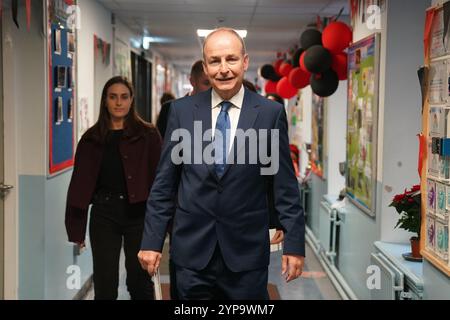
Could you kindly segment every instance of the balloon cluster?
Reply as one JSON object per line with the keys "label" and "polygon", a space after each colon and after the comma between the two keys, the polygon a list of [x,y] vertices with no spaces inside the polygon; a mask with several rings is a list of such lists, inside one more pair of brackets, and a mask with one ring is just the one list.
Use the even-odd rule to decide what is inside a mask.
{"label": "balloon cluster", "polygon": [[347,79],[347,54],[343,51],[349,46],[352,41],[352,30],[344,23],[336,21],[331,23],[321,32],[316,29],[308,29],[302,33],[300,40],[301,48],[297,49],[292,56],[292,61],[285,61],[281,59],[276,60],[274,64],[267,64],[261,67],[260,72],[261,76],[267,80],[265,87],[266,93],[276,93],[284,98],[289,99],[295,96],[298,90],[310,85],[315,94],[322,97],[327,97],[333,94],[338,88],[339,80],[343,80]]}

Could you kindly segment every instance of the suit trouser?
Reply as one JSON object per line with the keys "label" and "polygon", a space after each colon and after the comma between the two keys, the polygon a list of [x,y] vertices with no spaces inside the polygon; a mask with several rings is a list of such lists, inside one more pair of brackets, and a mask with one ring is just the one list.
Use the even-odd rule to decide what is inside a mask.
{"label": "suit trouser", "polygon": [[269,300],[267,288],[268,280],[268,267],[242,272],[233,272],[227,267],[220,250],[219,246],[216,246],[215,252],[207,266],[202,270],[193,270],[176,265],[176,278],[178,293],[178,298],[182,300],[209,300],[214,299],[249,300]]}
{"label": "suit trouser", "polygon": [[130,205],[125,197],[121,195],[102,194],[94,196],[94,203],[92,207],[89,228],[93,259],[93,263],[94,273],[93,277],[94,283],[95,299],[102,299],[113,300],[117,299],[118,293],[120,251],[122,247],[122,239],[125,256],[125,265],[127,273],[126,283],[131,299],[137,299],[141,300],[154,299],[153,283],[148,273],[142,269],[138,260],[137,255],[140,249],[144,224],[145,208],[145,203],[136,204]]}

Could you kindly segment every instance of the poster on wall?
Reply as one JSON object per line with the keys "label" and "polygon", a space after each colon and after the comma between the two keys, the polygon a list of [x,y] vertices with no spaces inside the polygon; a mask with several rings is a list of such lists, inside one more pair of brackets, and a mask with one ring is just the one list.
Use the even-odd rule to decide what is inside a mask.
{"label": "poster on wall", "polygon": [[431,27],[431,31],[430,57],[433,58],[443,55],[445,53],[444,46],[443,36],[444,32],[443,11],[442,9],[435,11],[435,16]]}
{"label": "poster on wall", "polygon": [[68,22],[69,18],[69,5],[75,5],[76,1],[54,0],[47,0],[47,13],[48,21],[46,21],[47,29],[48,57],[48,82],[49,90],[48,123],[48,175],[53,176],[71,168],[74,162],[74,120],[73,116],[76,109],[75,99],[76,91],[76,31],[72,25]]}
{"label": "poster on wall", "polygon": [[353,44],[348,51],[348,97],[347,120],[347,146],[346,150],[347,156],[346,187],[346,191],[349,198],[355,205],[371,216],[375,216],[376,184],[377,138],[378,114],[378,93],[379,71],[379,34],[374,34]]}
{"label": "poster on wall", "polygon": [[312,129],[311,154],[310,158],[311,162],[311,168],[314,173],[319,177],[324,179],[324,127],[325,123],[324,102],[324,98],[318,96],[314,94],[312,96]]}
{"label": "poster on wall", "polygon": [[116,37],[115,39],[114,66],[114,71],[115,75],[119,75],[127,77],[131,82],[132,80],[131,61],[131,57],[129,45],[124,41]]}
{"label": "poster on wall", "polygon": [[449,71],[448,68],[448,60],[439,60],[441,61],[434,62],[430,64],[429,74],[428,97],[428,102],[431,104],[445,104],[448,100],[449,93],[448,88]]}

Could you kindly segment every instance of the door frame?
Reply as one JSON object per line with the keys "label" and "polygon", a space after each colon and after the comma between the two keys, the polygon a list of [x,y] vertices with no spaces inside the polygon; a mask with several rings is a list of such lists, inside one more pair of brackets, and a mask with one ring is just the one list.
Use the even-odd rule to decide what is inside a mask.
{"label": "door frame", "polygon": [[4,142],[4,183],[15,186],[12,190],[8,192],[4,200],[4,295],[4,299],[18,299],[19,248],[18,237],[19,218],[18,213],[18,195],[19,193],[17,157],[17,132],[16,119],[18,119],[15,106],[16,104],[15,98],[17,89],[15,86],[15,72],[14,43],[11,31],[11,23],[2,18],[1,23],[1,32],[3,71],[3,79],[8,81],[3,81],[3,104],[4,132],[3,136]]}

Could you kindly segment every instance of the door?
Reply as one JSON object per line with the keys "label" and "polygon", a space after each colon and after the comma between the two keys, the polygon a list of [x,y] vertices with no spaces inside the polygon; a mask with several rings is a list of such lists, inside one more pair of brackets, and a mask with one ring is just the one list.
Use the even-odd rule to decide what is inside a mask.
{"label": "door", "polygon": [[135,89],[135,102],[136,110],[142,119],[148,122],[152,121],[151,103],[152,101],[152,87],[151,82],[152,76],[151,72],[152,68],[152,64],[143,57],[136,54],[137,53],[132,52],[131,55],[132,77],[134,89]]}

